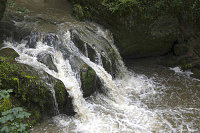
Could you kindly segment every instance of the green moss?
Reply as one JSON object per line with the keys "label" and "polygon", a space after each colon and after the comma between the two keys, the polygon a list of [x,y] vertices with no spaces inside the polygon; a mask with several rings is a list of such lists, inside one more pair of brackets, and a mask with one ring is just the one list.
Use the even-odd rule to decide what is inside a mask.
{"label": "green moss", "polygon": [[57,102],[60,104],[64,104],[66,96],[66,90],[64,84],[60,81],[58,80],[55,84],[54,89],[55,87]]}
{"label": "green moss", "polygon": [[75,4],[73,8],[73,13],[75,17],[79,20],[84,20],[86,18],[90,18],[91,16],[90,12],[89,12],[87,7],[82,6],[79,4]]}
{"label": "green moss", "polygon": [[73,110],[72,98],[71,98],[66,90],[65,86],[64,85],[60,80],[56,80],[55,84],[54,85],[55,93],[59,109],[59,112],[64,114],[71,115],[75,115],[74,108]]}
{"label": "green moss", "polygon": [[188,64],[182,65],[181,69],[182,68],[184,70],[191,69],[193,66],[193,64],[189,63]]}
{"label": "green moss", "polygon": [[10,99],[11,98],[5,98],[1,100],[0,101],[0,112],[3,112],[8,110],[12,108],[12,103]]}
{"label": "green moss", "polygon": [[35,108],[30,112],[31,114],[31,115],[28,121],[28,124],[30,128],[37,124],[37,123],[41,121],[42,117],[41,112],[40,113],[39,109]]}
{"label": "green moss", "polygon": [[82,71],[81,74],[81,79],[82,87],[81,85],[84,97],[87,97],[94,93],[95,89],[95,78],[96,74],[93,69],[92,69],[86,65],[87,66],[84,66]]}
{"label": "green moss", "polygon": [[84,17],[84,15],[82,7],[80,5],[76,4],[75,6],[74,4],[73,12],[76,18],[80,20],[82,20]]}
{"label": "green moss", "polygon": [[7,5],[10,7],[14,7],[15,5],[15,1],[13,0],[8,0]]}
{"label": "green moss", "polygon": [[30,13],[29,9],[28,9],[25,7],[17,7],[17,9],[20,14],[24,14],[25,15]]}

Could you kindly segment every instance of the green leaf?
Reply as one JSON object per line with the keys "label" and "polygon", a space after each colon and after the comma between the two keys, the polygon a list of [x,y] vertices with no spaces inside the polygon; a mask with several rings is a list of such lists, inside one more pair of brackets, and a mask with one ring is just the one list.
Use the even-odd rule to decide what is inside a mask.
{"label": "green leaf", "polygon": [[10,114],[5,116],[4,116],[0,118],[0,123],[4,124],[5,123],[10,121],[11,122],[16,118],[12,115]]}
{"label": "green leaf", "polygon": [[9,126],[6,126],[2,127],[0,131],[3,133],[10,133],[11,132],[11,128]]}
{"label": "green leaf", "polygon": [[7,89],[9,90],[0,90],[0,100],[4,98],[9,98],[10,96],[9,92],[10,93],[14,91],[11,89]]}

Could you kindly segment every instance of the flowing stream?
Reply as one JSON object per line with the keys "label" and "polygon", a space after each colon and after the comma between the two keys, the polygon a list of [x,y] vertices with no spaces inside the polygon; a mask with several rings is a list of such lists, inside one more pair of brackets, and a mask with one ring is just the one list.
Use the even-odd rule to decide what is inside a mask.
{"label": "flowing stream", "polygon": [[[128,71],[124,64],[119,53],[114,45],[112,35],[108,36],[110,32],[93,23],[85,23],[77,22],[70,17],[70,20],[63,18],[61,22],[55,24],[53,32],[48,32],[48,28],[37,23],[34,28],[40,32],[32,32],[28,37],[23,39],[19,42],[7,39],[4,43],[4,48],[12,48],[20,55],[16,59],[19,63],[23,63],[44,71],[55,78],[62,81],[69,95],[72,99],[72,102],[76,116],[69,116],[59,113],[58,105],[56,99],[53,85],[49,83],[49,88],[54,98],[55,116],[46,120],[40,124],[31,129],[31,133],[130,133],[134,132],[138,133],[161,132],[200,132],[200,81],[190,77],[190,72],[183,72],[177,67],[173,68],[169,68],[158,65],[153,60],[131,61],[127,61]],[[91,96],[87,98],[83,98],[82,85],[80,75],[80,70],[86,65],[91,68],[99,79],[106,93],[95,93]],[[26,22],[15,22],[16,26],[21,26],[30,27],[34,24]],[[83,41],[82,50],[74,41],[74,36],[78,36],[79,39]],[[64,16],[62,11],[55,9],[55,17]],[[109,73],[103,63],[106,59],[110,68]],[[95,56],[94,60],[89,57],[91,53],[89,49],[93,50]],[[38,15],[37,10],[35,7],[31,15]],[[58,7],[62,6],[63,0]],[[115,71],[113,66],[116,66]],[[46,14],[51,16],[53,14]],[[36,0],[33,2],[39,2]]]}

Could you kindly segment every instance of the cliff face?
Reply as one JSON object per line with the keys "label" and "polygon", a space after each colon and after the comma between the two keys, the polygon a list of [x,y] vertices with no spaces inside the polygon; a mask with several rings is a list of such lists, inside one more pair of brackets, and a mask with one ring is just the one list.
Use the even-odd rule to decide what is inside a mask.
{"label": "cliff face", "polygon": [[7,0],[0,0],[0,18],[1,20],[5,11],[6,5]]}

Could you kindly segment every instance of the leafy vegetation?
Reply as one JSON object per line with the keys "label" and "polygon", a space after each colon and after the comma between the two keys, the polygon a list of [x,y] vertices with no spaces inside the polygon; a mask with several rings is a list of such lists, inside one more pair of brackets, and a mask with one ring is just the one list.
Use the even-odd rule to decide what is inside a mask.
{"label": "leafy vegetation", "polygon": [[[13,106],[11,106],[5,110],[1,113],[0,122],[1,127],[0,130],[3,133],[15,133],[19,132],[23,133],[27,132],[26,129],[27,131],[28,124],[25,124],[26,118],[30,118],[28,117],[32,114],[26,112],[22,107],[18,107],[10,108]],[[11,89],[8,90],[0,90],[0,107],[5,101],[5,100],[9,98],[10,97],[10,93],[14,91]],[[1,84],[1,80],[0,82]]]}
{"label": "leafy vegetation", "polygon": [[17,10],[18,10],[20,14],[29,14],[30,12],[30,10],[28,8],[24,7],[18,7]]}
{"label": "leafy vegetation", "polygon": [[[7,89],[9,90],[0,90],[0,100],[4,99],[5,98],[9,98],[10,96],[9,92],[10,93],[14,91],[11,89]],[[1,83],[1,79],[0,81],[0,85],[3,85]]]}
{"label": "leafy vegetation", "polygon": [[[176,17],[181,21],[188,21],[198,23],[200,18],[199,19],[200,11],[200,0],[150,0],[152,1],[146,0],[98,0],[94,2],[95,1],[89,0],[72,0],[70,1],[76,5],[76,7],[79,5],[78,7],[83,9],[82,13],[89,10],[89,11],[93,10],[92,8],[98,9],[98,7],[105,8],[113,14],[121,16],[126,16],[131,14],[137,16],[142,18],[140,19],[148,19],[148,21],[152,19],[155,19],[161,15],[168,15]],[[101,9],[98,11],[100,12],[103,10]]]}
{"label": "leafy vegetation", "polygon": [[8,6],[10,7],[14,7],[15,5],[15,1],[13,0],[8,0],[7,3]]}
{"label": "leafy vegetation", "polygon": [[16,8],[17,11],[21,14],[25,15],[30,13],[30,10],[28,8],[20,6],[15,3],[15,0],[8,0],[7,3],[8,7],[12,8]]}
{"label": "leafy vegetation", "polygon": [[4,112],[1,113],[2,117],[0,117],[0,123],[2,126],[2,128],[0,130],[2,133],[16,133],[18,132],[23,133],[27,132],[27,130],[28,124],[24,123],[27,118],[30,118],[28,117],[32,114],[26,112],[22,107],[17,107],[13,108]]}

